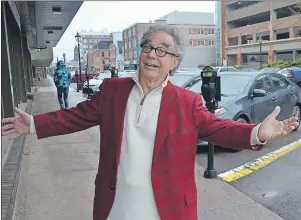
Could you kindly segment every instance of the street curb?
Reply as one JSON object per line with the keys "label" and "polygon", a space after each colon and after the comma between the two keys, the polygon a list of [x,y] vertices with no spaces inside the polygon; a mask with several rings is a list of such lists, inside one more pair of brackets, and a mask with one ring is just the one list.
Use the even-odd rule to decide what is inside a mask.
{"label": "street curb", "polygon": [[[14,139],[5,163],[2,168],[1,189],[2,192],[1,197],[1,207],[2,211],[1,220],[12,220],[14,211],[16,196],[17,193],[21,169],[23,160],[23,153],[24,147],[27,137],[28,136],[22,136]],[[30,114],[32,110],[33,104],[33,98],[28,100],[28,102],[25,111]],[[35,93],[37,91],[35,88]]]}

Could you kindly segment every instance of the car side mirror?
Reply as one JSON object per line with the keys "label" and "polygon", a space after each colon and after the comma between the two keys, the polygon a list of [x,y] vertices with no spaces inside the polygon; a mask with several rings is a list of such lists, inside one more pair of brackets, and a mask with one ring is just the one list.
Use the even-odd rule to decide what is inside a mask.
{"label": "car side mirror", "polygon": [[263,97],[267,95],[267,92],[265,90],[259,89],[254,89],[251,95],[252,98],[259,97]]}

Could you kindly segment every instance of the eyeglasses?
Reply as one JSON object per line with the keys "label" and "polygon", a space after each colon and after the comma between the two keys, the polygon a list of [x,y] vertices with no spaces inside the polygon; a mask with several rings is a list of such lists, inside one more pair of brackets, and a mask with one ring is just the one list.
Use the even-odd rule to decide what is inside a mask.
{"label": "eyeglasses", "polygon": [[179,56],[173,53],[168,52],[162,47],[156,47],[156,48],[151,45],[147,43],[139,45],[141,46],[143,52],[148,53],[149,53],[154,49],[157,56],[159,57],[163,57],[167,54],[169,54],[173,56],[177,57]]}

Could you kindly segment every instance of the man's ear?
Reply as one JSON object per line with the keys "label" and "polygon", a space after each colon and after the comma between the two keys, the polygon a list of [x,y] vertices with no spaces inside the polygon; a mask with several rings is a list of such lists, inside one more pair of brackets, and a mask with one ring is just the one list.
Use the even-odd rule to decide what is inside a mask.
{"label": "man's ear", "polygon": [[180,62],[179,58],[175,58],[177,59],[174,59],[174,68],[173,69],[177,67],[178,67],[178,66]]}

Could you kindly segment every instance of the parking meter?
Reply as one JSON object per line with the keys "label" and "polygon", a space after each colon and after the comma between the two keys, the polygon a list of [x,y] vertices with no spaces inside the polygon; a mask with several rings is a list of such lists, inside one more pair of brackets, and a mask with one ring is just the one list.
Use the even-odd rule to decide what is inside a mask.
{"label": "parking meter", "polygon": [[218,101],[222,101],[221,100],[220,77],[217,75],[217,71],[214,71],[212,67],[208,66],[206,66],[201,73],[202,82],[202,86],[201,89],[203,97],[206,103],[206,106],[209,111],[213,113],[218,107]]}
{"label": "parking meter", "polygon": [[[206,66],[201,73],[202,83],[201,89],[202,95],[206,103],[206,107],[210,112],[214,114],[215,111],[218,107],[218,101],[221,101],[221,89],[220,78],[217,74],[217,71],[214,71],[212,67],[208,66]],[[208,145],[208,163],[207,168],[204,173],[204,177],[212,179],[217,177],[217,173],[214,169],[214,146],[211,142]]]}

